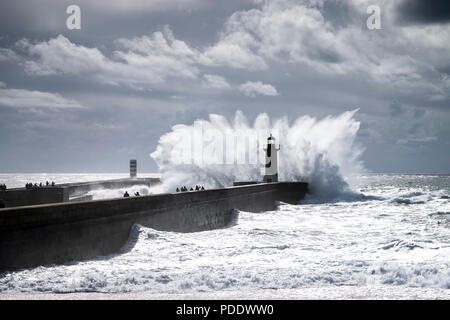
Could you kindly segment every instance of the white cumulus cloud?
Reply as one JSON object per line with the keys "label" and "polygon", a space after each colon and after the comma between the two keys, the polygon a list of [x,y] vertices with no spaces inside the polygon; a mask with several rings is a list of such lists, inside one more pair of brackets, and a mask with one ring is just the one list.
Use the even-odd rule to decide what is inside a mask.
{"label": "white cumulus cloud", "polygon": [[[106,55],[97,48],[90,48],[73,43],[62,35],[50,40],[37,43],[21,40],[16,45],[28,53],[23,62],[28,73],[39,75],[63,74],[78,75],[107,84],[125,86],[142,90],[156,87],[175,88],[175,80],[184,81],[180,88],[200,83],[204,87],[227,87],[226,82],[207,74],[224,71],[210,71],[214,68],[230,68],[240,72],[270,70],[278,65],[305,66],[325,76],[352,76],[361,77],[377,84],[393,87],[403,94],[419,94],[433,101],[448,100],[450,89],[448,53],[450,49],[450,24],[420,26],[410,25],[396,25],[392,14],[394,3],[383,2],[383,30],[368,30],[362,21],[368,16],[366,10],[371,0],[350,0],[344,4],[356,17],[339,26],[335,25],[325,13],[323,0],[276,0],[266,1],[258,0],[253,8],[235,12],[227,18],[218,35],[218,40],[196,48],[181,40],[176,39],[169,27],[145,36],[117,39],[115,43],[118,47],[112,54]],[[0,61],[15,58],[17,52],[0,47]],[[135,1],[137,7],[144,5],[144,1]]]}
{"label": "white cumulus cloud", "polygon": [[246,83],[242,84],[239,88],[240,91],[245,95],[250,97],[254,97],[259,94],[260,95],[275,96],[279,95],[276,89],[276,88],[269,84],[264,84],[263,82],[259,81],[255,82],[247,81]]}
{"label": "white cumulus cloud", "polygon": [[227,89],[231,88],[230,84],[228,82],[225,78],[222,77],[217,75],[205,74],[204,77],[203,85],[205,88],[220,89]]}
{"label": "white cumulus cloud", "polygon": [[4,83],[0,81],[0,105],[9,107],[26,108],[51,108],[55,109],[70,108],[84,108],[84,106],[75,100],[65,98],[58,93],[40,92],[42,91],[19,89],[14,89],[6,88]]}
{"label": "white cumulus cloud", "polygon": [[150,89],[155,85],[162,84],[169,78],[196,79],[199,75],[199,69],[195,66],[196,60],[196,54],[184,42],[176,40],[168,33],[156,32],[150,37],[143,37],[131,39],[118,39],[116,43],[125,49],[114,52],[112,57],[107,57],[98,48],[90,48],[73,43],[62,35],[50,40],[34,44],[26,40],[20,40],[17,44],[28,52],[25,64],[26,73],[38,75],[49,75],[62,74],[86,76],[101,83],[113,85],[123,85],[140,89]]}

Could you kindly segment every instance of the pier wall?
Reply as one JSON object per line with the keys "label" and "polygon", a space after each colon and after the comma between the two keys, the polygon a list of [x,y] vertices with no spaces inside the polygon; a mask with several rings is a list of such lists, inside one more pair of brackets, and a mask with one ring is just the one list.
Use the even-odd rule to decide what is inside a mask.
{"label": "pier wall", "polygon": [[4,191],[0,191],[0,200],[4,203],[6,207],[10,207],[23,206],[44,204],[51,203],[64,202],[69,200],[69,194],[65,188],[57,187],[39,187],[41,188],[36,188],[24,189],[26,188],[9,189]]}
{"label": "pier wall", "polygon": [[105,189],[109,189],[124,188],[133,186],[138,185],[145,185],[151,187],[155,185],[160,183],[160,178],[139,178],[133,177],[135,178],[114,179],[110,180],[96,181],[83,182],[63,184],[59,184],[58,186],[66,189],[70,197],[75,197],[83,195],[87,193],[92,190]]}
{"label": "pier wall", "polygon": [[137,185],[144,185],[151,187],[160,183],[160,178],[125,178],[123,179],[116,179],[99,181],[79,182],[63,184],[58,184],[55,186],[47,186],[32,188],[17,188],[0,191],[0,200],[4,203],[7,208],[20,206],[24,206],[44,204],[64,202],[71,200],[70,198],[85,197],[89,191],[101,189],[108,189],[125,188]]}
{"label": "pier wall", "polygon": [[272,183],[208,190],[103,200],[73,202],[0,209],[0,271],[11,270],[49,264],[58,264],[74,260],[82,260],[118,252],[127,241],[132,225],[136,223],[159,230],[182,232],[199,231],[225,227],[232,221],[233,208],[245,211],[256,212],[273,210],[276,200],[295,204],[304,197],[307,190],[307,183]]}

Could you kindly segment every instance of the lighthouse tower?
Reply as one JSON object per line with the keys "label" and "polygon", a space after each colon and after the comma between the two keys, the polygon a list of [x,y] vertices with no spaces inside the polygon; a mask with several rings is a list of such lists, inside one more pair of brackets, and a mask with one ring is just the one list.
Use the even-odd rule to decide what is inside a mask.
{"label": "lighthouse tower", "polygon": [[280,145],[275,145],[275,139],[271,133],[268,138],[267,145],[263,148],[266,152],[266,157],[265,174],[263,178],[263,182],[266,183],[274,182],[278,182],[278,166],[277,151],[280,150]]}

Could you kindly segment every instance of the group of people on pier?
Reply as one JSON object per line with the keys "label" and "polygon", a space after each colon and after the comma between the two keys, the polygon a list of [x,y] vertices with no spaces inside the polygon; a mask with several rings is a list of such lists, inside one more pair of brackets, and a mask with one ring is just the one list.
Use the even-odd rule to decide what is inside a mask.
{"label": "group of people on pier", "polygon": [[[34,183],[27,183],[25,184],[25,188],[29,189],[32,188],[37,188],[44,187],[44,185],[41,181],[41,183],[39,183],[39,185],[36,183],[32,184]],[[46,181],[45,186],[50,186],[54,187],[55,185],[55,184],[52,180],[51,184],[49,181]]]}
{"label": "group of people on pier", "polygon": [[6,184],[0,184],[0,191],[4,191],[8,189],[7,188]]}
{"label": "group of people on pier", "polygon": [[[177,187],[176,192],[180,192],[195,191],[205,190],[204,186],[196,185],[195,188],[195,189],[192,187],[188,190],[187,186]],[[130,193],[129,195],[128,191],[125,191],[123,197],[130,197]],[[135,192],[134,196],[140,196],[139,192]]]}
{"label": "group of people on pier", "polygon": [[189,191],[186,186],[184,186],[180,188],[177,187],[176,192],[180,192],[193,191],[205,190],[206,189],[202,186],[196,185],[195,189],[191,187]]}
{"label": "group of people on pier", "polygon": [[[123,196],[124,197],[130,197],[129,193],[126,191],[125,192]],[[135,195],[136,196],[140,196],[140,193],[139,192],[135,192],[134,196]]]}

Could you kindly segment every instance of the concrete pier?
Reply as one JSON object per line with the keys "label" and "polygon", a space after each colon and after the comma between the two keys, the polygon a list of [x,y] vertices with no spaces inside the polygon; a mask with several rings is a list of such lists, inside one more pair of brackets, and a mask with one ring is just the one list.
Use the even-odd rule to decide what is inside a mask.
{"label": "concrete pier", "polygon": [[132,225],[136,223],[159,230],[183,232],[191,232],[226,227],[232,220],[232,210],[237,209],[253,212],[260,212],[274,209],[276,200],[296,204],[302,199],[307,191],[307,183],[266,183],[200,191],[195,191],[113,199],[60,203],[0,209],[0,271],[12,270],[48,264],[58,264],[75,260],[82,260],[118,252],[127,241]]}
{"label": "concrete pier", "polygon": [[32,188],[27,189],[25,188],[18,188],[8,189],[0,192],[0,199],[4,204],[7,208],[11,207],[33,205],[37,205],[41,204],[62,202],[69,201],[69,196],[67,192],[64,188],[58,187],[44,186],[46,187]]}
{"label": "concrete pier", "polygon": [[160,183],[160,178],[135,178],[130,178],[106,180],[97,181],[81,182],[62,184],[58,184],[54,186],[45,186],[34,188],[18,188],[8,189],[4,191],[0,191],[0,198],[7,208],[11,207],[35,205],[53,203],[67,202],[73,198],[85,196],[90,191],[100,189],[110,189],[130,187],[136,185],[145,185],[150,187]]}
{"label": "concrete pier", "polygon": [[129,178],[108,180],[92,181],[86,182],[82,182],[63,184],[59,184],[56,186],[66,189],[69,197],[76,197],[81,196],[93,190],[104,189],[109,189],[124,188],[133,186],[138,185],[145,185],[151,187],[160,183],[160,178],[135,178]]}

